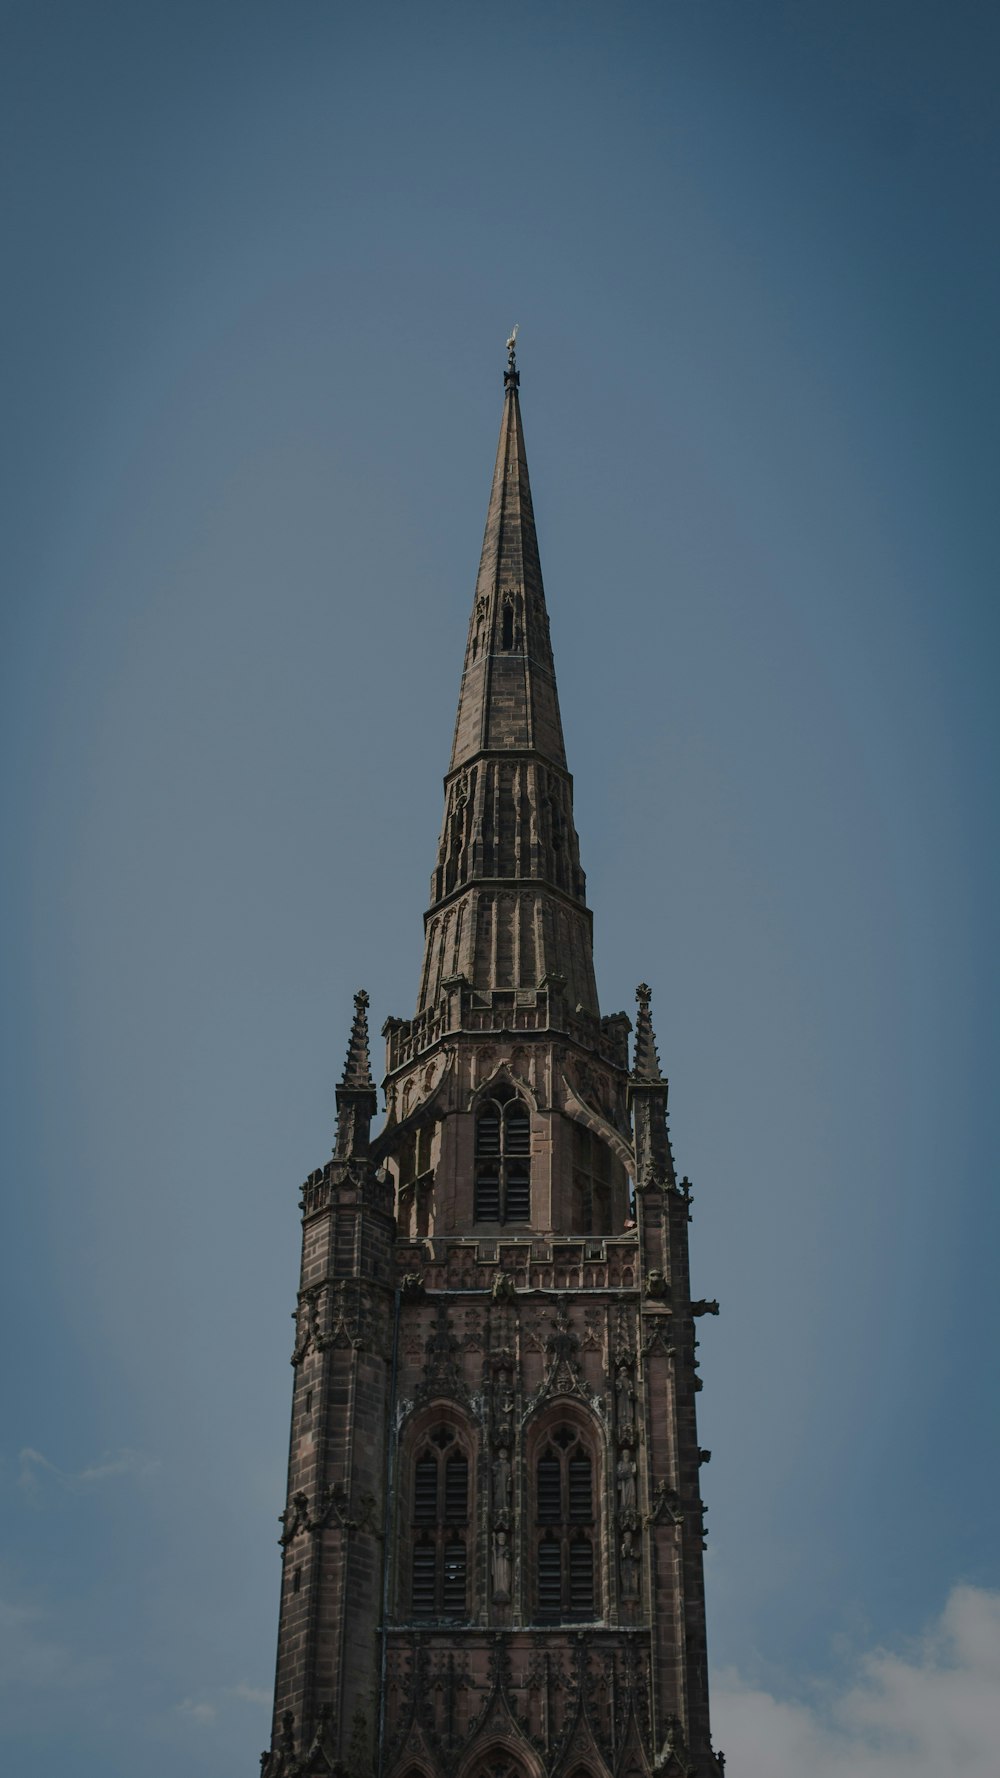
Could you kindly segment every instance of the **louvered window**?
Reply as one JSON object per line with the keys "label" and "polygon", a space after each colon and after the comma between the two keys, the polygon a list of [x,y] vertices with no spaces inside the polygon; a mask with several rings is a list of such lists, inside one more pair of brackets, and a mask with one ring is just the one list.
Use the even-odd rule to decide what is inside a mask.
{"label": "louvered window", "polygon": [[553,1535],[542,1540],[538,1547],[538,1605],[540,1618],[559,1620],[562,1615],[562,1549],[560,1540]]}
{"label": "louvered window", "polygon": [[542,1530],[536,1543],[536,1603],[538,1619],[546,1621],[589,1620],[598,1615],[595,1589],[593,1468],[592,1457],[575,1425],[564,1424],[553,1427],[537,1461],[535,1476],[535,1521]]}
{"label": "louvered window", "polygon": [[446,1617],[461,1617],[465,1616],[466,1596],[466,1546],[460,1541],[453,1539],[444,1545],[443,1576],[443,1612]]}
{"label": "louvered window", "polygon": [[412,1617],[432,1617],[436,1615],[436,1579],[437,1555],[435,1544],[429,1540],[422,1540],[414,1545],[413,1552],[412,1587]]}
{"label": "louvered window", "polygon": [[477,1114],[475,1148],[475,1216],[477,1221],[502,1223],[529,1222],[531,1214],[530,1141],[530,1115],[524,1103],[507,1089],[508,1098],[486,1101]]}
{"label": "louvered window", "polygon": [[594,1613],[594,1592],[593,1549],[591,1543],[582,1535],[572,1541],[569,1546],[570,1593],[570,1609],[572,1617],[591,1617]]}
{"label": "louvered window", "polygon": [[585,1454],[579,1453],[570,1458],[568,1467],[569,1477],[569,1518],[574,1521],[591,1522],[592,1514],[591,1467],[589,1457]]}
{"label": "louvered window", "polygon": [[573,1125],[573,1178],[575,1199],[574,1232],[588,1234],[605,1234],[611,1231],[612,1184],[614,1163],[611,1151],[599,1135],[578,1124]]}
{"label": "louvered window", "polygon": [[476,1217],[477,1221],[496,1222],[501,1221],[500,1210],[501,1201],[499,1164],[477,1166],[476,1193]]}
{"label": "louvered window", "polygon": [[538,1465],[538,1522],[543,1523],[560,1523],[562,1518],[561,1485],[561,1466],[558,1456],[549,1453],[541,1458]]}
{"label": "louvered window", "polygon": [[412,1512],[413,1534],[410,1606],[412,1618],[463,1620],[467,1614],[467,1547],[456,1528],[468,1523],[469,1499],[469,1462],[451,1427],[441,1426],[432,1432],[415,1460],[412,1478]]}
{"label": "louvered window", "polygon": [[509,1157],[527,1157],[530,1153],[530,1118],[526,1108],[520,1100],[514,1100],[508,1105],[505,1116],[505,1151]]}
{"label": "louvered window", "polygon": [[506,1222],[526,1222],[530,1220],[530,1163],[509,1161],[506,1170]]}
{"label": "louvered window", "polygon": [[468,1461],[462,1453],[456,1453],[448,1458],[445,1467],[445,1519],[451,1523],[466,1523],[468,1515]]}
{"label": "louvered window", "polygon": [[428,1455],[419,1459],[415,1467],[414,1486],[414,1522],[421,1524],[435,1523],[437,1518],[438,1463],[436,1456]]}
{"label": "louvered window", "polygon": [[488,1105],[479,1115],[477,1122],[477,1154],[484,1158],[491,1157],[499,1158],[501,1150],[500,1136],[501,1122],[499,1110],[495,1105]]}

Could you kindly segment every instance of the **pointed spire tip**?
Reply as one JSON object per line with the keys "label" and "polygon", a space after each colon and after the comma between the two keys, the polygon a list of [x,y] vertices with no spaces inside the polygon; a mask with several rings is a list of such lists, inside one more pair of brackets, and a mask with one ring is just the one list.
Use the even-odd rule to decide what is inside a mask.
{"label": "pointed spire tip", "polygon": [[516,365],[516,342],[520,324],[514,324],[506,343],[507,357],[507,369],[504,376],[504,384],[505,390],[512,389],[516,391],[520,380]]}

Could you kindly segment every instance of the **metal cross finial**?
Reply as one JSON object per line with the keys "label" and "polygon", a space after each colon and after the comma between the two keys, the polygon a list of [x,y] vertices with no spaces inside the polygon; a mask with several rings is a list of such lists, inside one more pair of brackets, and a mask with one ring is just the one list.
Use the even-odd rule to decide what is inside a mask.
{"label": "metal cross finial", "polygon": [[515,370],[516,348],[516,340],[520,325],[515,323],[507,340],[506,345],[508,356],[508,365],[510,370]]}

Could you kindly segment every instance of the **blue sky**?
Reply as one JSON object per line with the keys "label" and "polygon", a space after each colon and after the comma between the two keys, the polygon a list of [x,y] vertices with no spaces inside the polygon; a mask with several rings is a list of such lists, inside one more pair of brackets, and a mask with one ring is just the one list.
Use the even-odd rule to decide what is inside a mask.
{"label": "blue sky", "polygon": [[694,1282],[724,1313],[701,1324],[710,1629],[719,1739],[742,1778],[887,1778],[992,1772],[1000,1650],[997,1448],[996,944],[997,20],[984,5],[665,0],[655,5],[103,4],[6,6],[0,114],[6,189],[3,735],[6,1199],[0,1621],[4,1756],[38,1770],[228,1778],[257,1769],[272,1674],[301,1178],[327,1155],[354,988],[370,990],[375,1024],[414,1007],[424,907],[499,418],[505,334],[519,321],[523,412],[604,1010],[631,1006],[636,981],[650,980],[679,1163],[695,1182]]}

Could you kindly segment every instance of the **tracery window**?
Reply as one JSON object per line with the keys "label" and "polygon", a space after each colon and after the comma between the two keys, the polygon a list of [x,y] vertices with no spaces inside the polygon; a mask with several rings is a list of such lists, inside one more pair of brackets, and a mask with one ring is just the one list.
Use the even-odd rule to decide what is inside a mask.
{"label": "tracery window", "polygon": [[412,1524],[411,1611],[413,1618],[435,1618],[464,1619],[467,1612],[467,1551],[464,1531],[468,1524],[469,1460],[451,1427],[441,1426],[432,1432],[419,1451],[414,1465],[412,1483]]}
{"label": "tracery window", "polygon": [[475,1217],[477,1221],[502,1223],[529,1222],[531,1212],[530,1169],[530,1116],[527,1105],[510,1090],[500,1089],[496,1096],[481,1103],[477,1111],[475,1133]]}
{"label": "tracery window", "polygon": [[592,1457],[577,1427],[564,1423],[551,1431],[539,1454],[536,1465],[535,1516],[538,1529],[536,1570],[537,1612],[540,1620],[560,1621],[590,1619],[596,1616],[594,1557],[595,1524]]}
{"label": "tracery window", "polygon": [[611,1232],[612,1155],[608,1146],[598,1135],[578,1123],[573,1125],[573,1177],[576,1200],[577,1232],[587,1234],[605,1234]]}
{"label": "tracery window", "polygon": [[[433,1181],[432,1153],[433,1131],[429,1123],[410,1131],[401,1141],[397,1153],[397,1217],[401,1231],[413,1238],[425,1237],[430,1231],[430,1215]],[[404,1097],[404,1115],[408,1107]]]}

